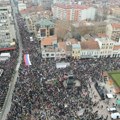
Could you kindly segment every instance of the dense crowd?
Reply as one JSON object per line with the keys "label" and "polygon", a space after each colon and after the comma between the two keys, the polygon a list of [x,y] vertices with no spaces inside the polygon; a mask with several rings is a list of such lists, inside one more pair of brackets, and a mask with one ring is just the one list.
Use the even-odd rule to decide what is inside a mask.
{"label": "dense crowd", "polygon": [[[99,116],[98,112],[93,112],[93,107],[95,104],[92,100],[90,94],[89,88],[91,87],[90,82],[90,77],[93,83],[94,82],[98,82],[102,81],[102,77],[103,71],[108,70],[116,70],[120,68],[119,59],[115,58],[109,58],[93,59],[75,60],[71,58],[68,58],[64,59],[64,62],[69,62],[70,66],[63,69],[58,69],[56,68],[56,64],[57,60],[52,59],[48,59],[46,60],[41,58],[41,54],[38,52],[37,48],[39,45],[35,39],[33,40],[35,41],[30,41],[30,35],[27,31],[24,21],[19,15],[17,18],[21,36],[22,37],[23,51],[23,55],[27,53],[30,54],[30,59],[33,65],[29,66],[25,66],[24,59],[23,61],[19,71],[19,74],[13,95],[11,109],[8,115],[7,119],[10,120],[64,120],[102,120],[106,119],[102,116]],[[80,84],[80,86],[76,87],[74,86],[69,89],[65,87],[63,83],[64,81],[64,77],[68,72],[69,74],[71,70],[72,71],[74,76],[74,79],[79,80]],[[54,79],[58,82],[53,82],[53,84],[47,84],[46,80],[47,81],[52,79]],[[84,110],[83,114],[79,117],[78,118],[77,112],[81,110]],[[61,61],[60,59],[59,62]],[[3,83],[6,84],[8,83]]]}
{"label": "dense crowd", "polygon": [[0,69],[4,70],[3,71],[1,75],[0,76],[0,111],[2,108],[4,103],[7,93],[9,86],[12,76],[14,73],[15,67],[17,63],[18,52],[18,48],[16,43],[16,49],[12,51],[6,51],[4,52],[9,52],[10,54],[10,58],[5,61],[1,60],[0,61]]}

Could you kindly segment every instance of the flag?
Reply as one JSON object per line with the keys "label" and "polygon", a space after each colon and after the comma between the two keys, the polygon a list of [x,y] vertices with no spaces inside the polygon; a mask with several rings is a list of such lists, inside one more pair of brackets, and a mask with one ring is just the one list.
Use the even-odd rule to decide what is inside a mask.
{"label": "flag", "polygon": [[24,57],[24,59],[25,65],[30,66],[28,65],[32,65],[30,59],[29,54],[25,54]]}

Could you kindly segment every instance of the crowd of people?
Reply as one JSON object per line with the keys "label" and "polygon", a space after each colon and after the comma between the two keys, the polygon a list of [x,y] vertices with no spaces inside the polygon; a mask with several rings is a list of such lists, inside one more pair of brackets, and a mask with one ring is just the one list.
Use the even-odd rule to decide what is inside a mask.
{"label": "crowd of people", "polygon": [[2,108],[7,94],[9,86],[12,76],[14,73],[15,68],[17,63],[18,52],[18,48],[16,43],[16,49],[11,51],[6,51],[4,52],[9,52],[10,54],[10,58],[4,61],[5,60],[0,60],[0,68],[2,71],[2,73],[0,75],[0,112]]}
{"label": "crowd of people", "polygon": [[[120,69],[120,63],[118,58],[109,58],[91,59],[77,60],[70,58],[68,58],[64,59],[64,62],[69,62],[70,64],[71,65],[63,69],[57,69],[56,66],[56,62],[60,61],[62,60],[47,59],[43,59],[37,49],[39,46],[38,42],[34,39],[34,41],[30,41],[30,35],[28,31],[27,33],[27,29],[24,21],[18,14],[17,18],[20,31],[20,34],[22,38],[23,50],[23,55],[25,54],[29,54],[32,65],[29,66],[25,66],[24,59],[20,67],[19,73],[19,77],[18,77],[13,95],[11,108],[9,113],[7,117],[7,120],[80,120],[106,120],[108,119],[103,117],[105,116],[100,116],[97,111],[93,112],[93,108],[95,104],[92,100],[89,89],[90,89],[91,85],[90,86],[91,81],[90,80],[95,83],[97,82],[98,83],[102,81],[102,77],[103,71],[117,70]],[[65,79],[65,75],[70,72],[71,71],[72,71],[74,76],[74,79],[78,80],[80,82],[80,86],[76,87],[73,84],[73,87],[69,88],[65,87],[63,83]],[[53,84],[49,84],[45,81],[52,80],[50,79],[54,79],[58,82],[53,82]],[[7,76],[4,76],[4,82],[1,84],[4,85],[8,84],[8,79],[6,81]],[[82,110],[84,110],[83,114],[79,117],[77,113]],[[6,74],[8,69],[9,73],[11,71],[8,68],[5,73]],[[1,88],[5,89],[7,88],[2,86]],[[0,93],[0,100],[2,96]],[[10,80],[10,76],[8,77]],[[3,66],[6,67],[8,66]]]}

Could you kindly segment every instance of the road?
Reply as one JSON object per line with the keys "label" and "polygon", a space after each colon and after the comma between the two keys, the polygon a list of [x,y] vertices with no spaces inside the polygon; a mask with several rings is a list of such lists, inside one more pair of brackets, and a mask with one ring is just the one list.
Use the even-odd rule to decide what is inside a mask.
{"label": "road", "polygon": [[3,108],[0,114],[0,120],[6,120],[7,118],[7,114],[9,113],[12,101],[11,102],[13,93],[14,90],[18,75],[18,73],[22,59],[22,47],[21,36],[20,36],[18,27],[15,15],[16,12],[17,14],[18,9],[17,11],[17,7],[15,7],[13,0],[11,0],[12,7],[13,9],[13,13],[15,25],[16,33],[16,37],[18,41],[19,47],[19,53],[18,62],[16,66],[15,72],[13,76],[9,85],[8,94],[7,92],[6,100],[5,100]]}

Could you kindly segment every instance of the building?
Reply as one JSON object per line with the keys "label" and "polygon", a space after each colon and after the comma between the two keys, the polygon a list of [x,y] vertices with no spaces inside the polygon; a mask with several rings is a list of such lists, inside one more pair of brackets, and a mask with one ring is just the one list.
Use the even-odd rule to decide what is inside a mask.
{"label": "building", "polygon": [[41,7],[43,6],[39,6],[35,5],[37,6],[33,6],[26,8],[28,9],[22,10],[20,12],[22,16],[25,20],[28,30],[30,33],[35,33],[37,35],[36,27],[40,26],[38,24],[36,24],[42,20],[40,19],[50,19],[52,14],[53,13],[49,10],[45,10]]}
{"label": "building", "polygon": [[19,11],[24,10],[27,8],[27,4],[23,2],[19,2],[18,5],[18,9]]}
{"label": "building", "polygon": [[71,4],[71,0],[53,0],[53,4],[59,3],[70,4]]}
{"label": "building", "polygon": [[15,44],[16,37],[15,32],[15,28],[13,20],[12,12],[10,4],[8,5],[9,4],[0,6],[0,51],[2,51],[7,50],[5,49],[11,50]]}
{"label": "building", "polygon": [[49,36],[53,36],[55,33],[55,27],[54,23],[47,19],[41,19],[40,21],[36,22],[35,26],[36,24],[36,34],[37,38],[41,40],[42,39]]}
{"label": "building", "polygon": [[41,45],[42,57],[45,58],[52,58],[56,59],[65,58],[66,57],[65,44],[64,42],[59,42],[58,44],[57,39],[57,37],[55,36],[50,36],[45,38],[41,41]]}
{"label": "building", "polygon": [[40,5],[45,9],[50,9],[53,2],[53,0],[32,0],[32,3],[35,5]]}
{"label": "building", "polygon": [[111,8],[110,11],[111,14],[116,17],[120,17],[120,7],[113,7],[115,8]]}
{"label": "building", "polygon": [[105,37],[101,38],[96,38],[95,41],[97,41],[99,45],[100,50],[100,54],[99,54],[101,58],[104,57],[112,57],[112,54],[114,46],[114,41],[113,41],[108,38],[103,38]]}
{"label": "building", "polygon": [[80,43],[81,48],[80,55],[81,53],[80,58],[99,58],[100,56],[100,50],[98,42],[94,40],[88,40],[86,41],[87,40],[83,41]]}
{"label": "building", "polygon": [[114,45],[112,55],[112,57],[120,57],[120,44],[116,45]]}
{"label": "building", "polygon": [[80,47],[81,49],[80,44],[79,42],[76,44],[72,44],[72,57],[76,59],[80,59]]}
{"label": "building", "polygon": [[53,17],[61,20],[74,21],[89,20],[93,20],[95,19],[96,9],[92,7],[84,6],[77,4],[64,4],[60,3],[58,4],[54,4],[52,7]]}
{"label": "building", "polygon": [[112,24],[108,24],[106,28],[106,33],[110,39],[114,40],[115,41],[119,41],[120,37],[120,23],[110,23]]}
{"label": "building", "polygon": [[71,57],[73,53],[72,54],[73,49],[72,45],[74,44],[78,44],[78,41],[75,39],[67,39],[67,41],[65,41],[66,47],[66,57]]}

